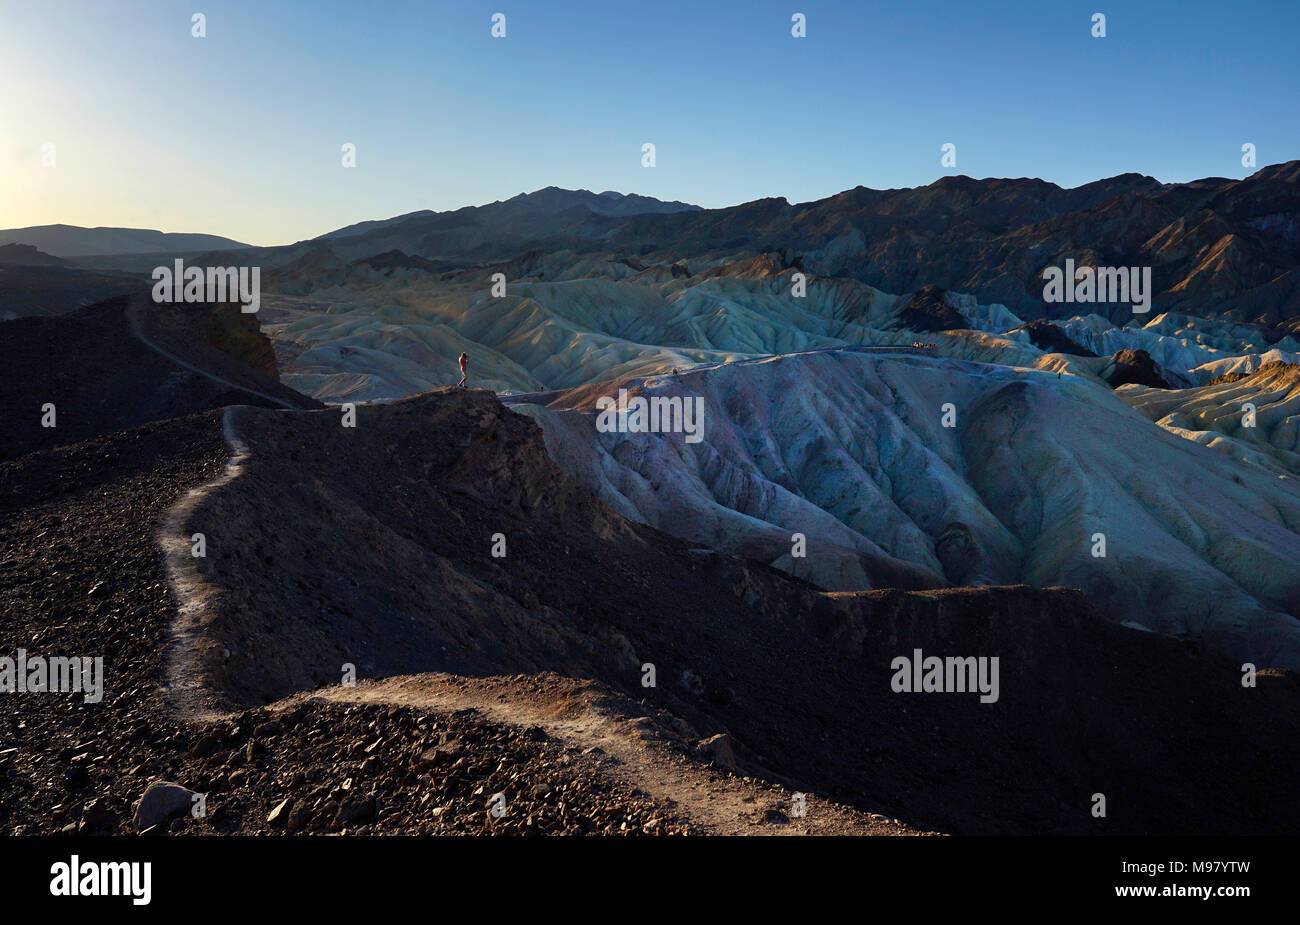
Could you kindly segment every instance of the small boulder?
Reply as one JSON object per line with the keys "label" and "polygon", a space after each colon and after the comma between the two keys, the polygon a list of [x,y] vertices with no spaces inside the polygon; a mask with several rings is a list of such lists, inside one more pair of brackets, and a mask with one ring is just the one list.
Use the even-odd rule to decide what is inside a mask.
{"label": "small boulder", "polygon": [[305,804],[295,805],[289,814],[287,825],[287,831],[292,834],[303,830],[307,828],[311,821],[312,813],[310,807]]}
{"label": "small boulder", "polygon": [[190,811],[195,792],[174,783],[163,781],[155,781],[146,790],[138,802],[133,817],[133,825],[139,833],[156,826],[163,826],[172,819]]}

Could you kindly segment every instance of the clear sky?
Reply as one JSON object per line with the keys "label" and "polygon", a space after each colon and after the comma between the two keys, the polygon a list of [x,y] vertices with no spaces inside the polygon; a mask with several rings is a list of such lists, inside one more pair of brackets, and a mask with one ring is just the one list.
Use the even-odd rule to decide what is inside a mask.
{"label": "clear sky", "polygon": [[[128,226],[220,234],[253,244],[285,244],[361,220],[489,202],[546,186],[634,192],[717,207],[773,195],[806,202],[858,185],[882,188],[927,184],[942,175],[1036,176],[1069,186],[1131,170],[1176,182],[1204,176],[1245,176],[1240,147],[1255,144],[1259,167],[1300,157],[1300,0],[1085,0],[782,0],[646,0],[490,0],[486,2],[290,0],[0,0],[0,228],[52,223]],[[357,145],[357,167],[340,166],[342,144]],[[791,37],[791,15],[807,16],[807,38]],[[1091,37],[1093,12],[1106,13],[1106,38]],[[956,169],[941,166],[941,145],[956,144]],[[657,166],[641,166],[641,145],[656,144]],[[506,38],[489,35],[495,12],[506,15]],[[191,37],[194,12],[206,15],[206,38]],[[46,143],[54,145],[55,167],[41,166]]]}

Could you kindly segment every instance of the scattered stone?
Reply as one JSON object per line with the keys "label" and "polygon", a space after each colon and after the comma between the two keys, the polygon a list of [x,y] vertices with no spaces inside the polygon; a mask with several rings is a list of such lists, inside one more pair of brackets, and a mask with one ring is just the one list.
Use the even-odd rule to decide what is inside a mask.
{"label": "scattered stone", "polygon": [[267,823],[274,827],[281,827],[287,824],[293,802],[292,798],[286,798],[273,808],[267,818]]}
{"label": "scattered stone", "polygon": [[197,739],[192,745],[190,749],[190,753],[193,757],[200,758],[206,757],[212,753],[221,742],[221,738],[216,732],[208,732]]}
{"label": "scattered stone", "polygon": [[363,795],[358,791],[349,795],[339,807],[336,815],[331,825],[332,829],[336,831],[347,826],[372,821],[376,813],[376,801],[373,795]]}
{"label": "scattered stone", "polygon": [[696,746],[696,754],[708,762],[735,771],[737,766],[730,736],[723,732],[701,741]]}

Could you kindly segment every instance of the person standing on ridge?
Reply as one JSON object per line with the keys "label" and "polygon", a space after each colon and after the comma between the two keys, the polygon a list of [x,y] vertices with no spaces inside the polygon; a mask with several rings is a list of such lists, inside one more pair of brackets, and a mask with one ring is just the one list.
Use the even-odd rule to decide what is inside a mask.
{"label": "person standing on ridge", "polygon": [[458,387],[463,389],[467,387],[467,372],[468,354],[463,351],[458,360],[461,372],[461,378]]}

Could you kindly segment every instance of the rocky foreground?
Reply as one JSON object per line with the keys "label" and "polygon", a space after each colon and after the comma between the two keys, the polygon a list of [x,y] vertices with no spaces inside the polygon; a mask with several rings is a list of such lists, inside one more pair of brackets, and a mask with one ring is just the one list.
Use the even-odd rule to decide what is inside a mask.
{"label": "rocky foreground", "polygon": [[[243,711],[215,723],[187,723],[171,711],[160,684],[174,606],[152,536],[164,509],[187,484],[220,471],[226,455],[215,413],[163,423],[50,452],[35,453],[3,466],[0,491],[5,557],[0,567],[4,639],[37,653],[105,653],[107,681],[103,701],[93,705],[77,694],[6,695],[0,737],[0,830],[8,834],[343,832],[434,833],[689,832],[685,821],[599,769],[597,759],[569,752],[541,732],[488,722],[470,712],[442,713],[409,709],[307,702],[277,715],[264,710]],[[487,809],[488,796],[505,792],[511,811],[497,820]],[[193,817],[193,793],[205,793],[207,813]]]}

